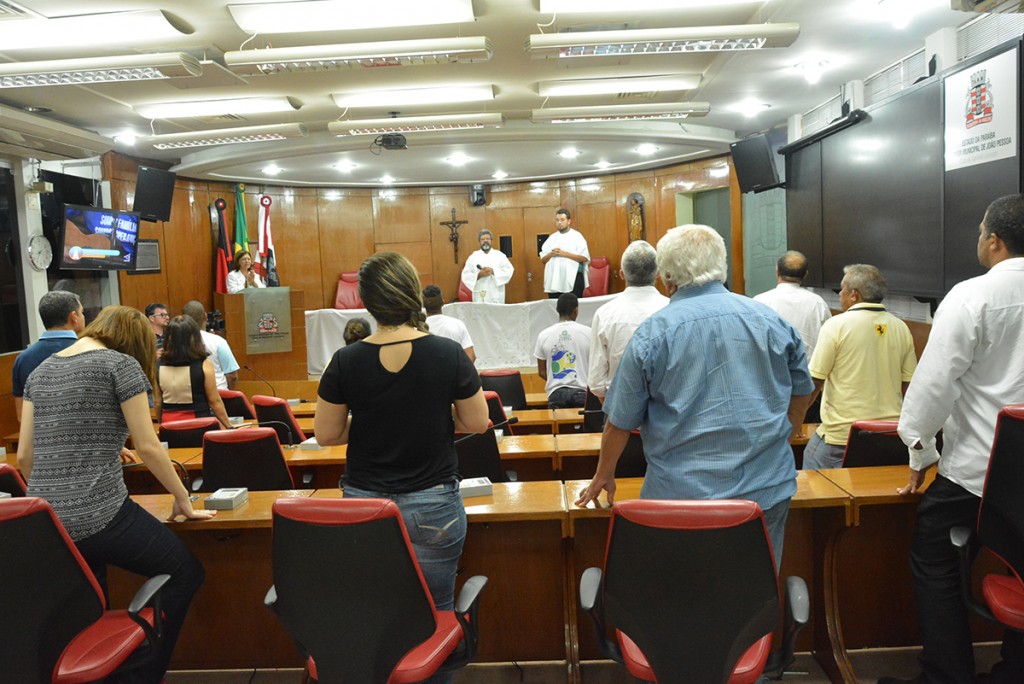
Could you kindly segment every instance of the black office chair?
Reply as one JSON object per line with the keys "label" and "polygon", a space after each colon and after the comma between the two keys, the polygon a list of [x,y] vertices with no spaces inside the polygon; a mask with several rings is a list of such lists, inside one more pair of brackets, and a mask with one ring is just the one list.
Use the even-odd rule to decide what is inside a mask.
{"label": "black office chair", "polygon": [[488,477],[492,483],[516,481],[517,477],[514,472],[506,471],[503,467],[501,456],[497,443],[494,427],[489,427],[487,431],[481,434],[460,434],[456,436],[455,445],[458,457],[458,471],[460,479],[468,479],[482,477]]}
{"label": "black office chair", "polygon": [[481,576],[470,577],[459,592],[453,612],[436,610],[413,552],[399,509],[393,501],[384,499],[320,499],[296,498],[278,500],[273,507],[273,564],[274,582],[265,599],[299,647],[312,677],[318,681],[378,684],[420,681],[439,671],[450,671],[466,665],[475,656],[477,644],[477,603],[488,578]]}
{"label": "black office chair", "polygon": [[486,391],[493,391],[498,393],[505,405],[511,406],[513,410],[525,410],[527,405],[524,387],[520,371],[516,369],[494,369],[480,372],[482,388]]}
{"label": "black office chair", "polygon": [[582,431],[586,433],[598,433],[603,431],[605,420],[605,415],[602,408],[602,404],[598,397],[592,393],[588,386],[584,406],[580,413],[583,417]]}
{"label": "black office chair", "polygon": [[[1024,404],[1005,406],[999,414],[980,507],[976,532],[966,527],[955,527],[950,532],[950,538],[960,557],[962,594],[970,610],[1013,631],[1024,632],[1024,550],[1024,499],[1021,495],[1024,477]],[[973,558],[981,546],[987,548],[1009,568],[1010,573],[986,575],[982,581],[982,593],[985,603],[980,604],[973,598],[971,569]]]}
{"label": "black office chair", "polygon": [[245,428],[247,429],[210,431],[204,435],[202,475],[193,481],[193,491],[211,492],[225,487],[245,487],[252,491],[266,491],[294,489],[294,483],[290,473],[276,432],[271,428]]}
{"label": "black office chair", "polygon": [[612,510],[604,573],[598,568],[587,568],[580,581],[580,602],[595,626],[600,644],[607,656],[623,664],[633,676],[646,681],[752,684],[766,671],[780,671],[791,662],[796,633],[809,619],[809,601],[805,582],[796,576],[787,579],[788,605],[782,648],[770,656],[772,635],[780,618],[779,592],[772,551],[759,506],[750,501],[670,501],[636,500],[617,503]]}
{"label": "black office chair", "polygon": [[218,391],[224,405],[227,415],[231,417],[240,417],[246,420],[255,420],[255,411],[249,400],[244,393],[236,390],[219,389]]}
{"label": "black office chair", "polygon": [[22,497],[26,495],[27,487],[19,471],[11,465],[7,463],[0,463],[0,492],[4,492],[14,497]]}
{"label": "black office chair", "polygon": [[169,448],[202,448],[204,434],[210,431],[222,429],[219,420],[213,417],[206,417],[161,423],[159,429],[159,440],[167,443]]}
{"label": "black office chair", "polygon": [[67,684],[100,681],[119,670],[131,669],[149,661],[158,651],[163,626],[159,594],[170,575],[157,575],[143,584],[126,610],[104,610],[105,599],[94,576],[45,500],[33,497],[0,499],[0,603],[4,609],[4,617],[0,622],[0,680],[22,684]]}
{"label": "black office chair", "polygon": [[626,478],[645,477],[647,469],[647,465],[641,436],[639,430],[632,430],[617,463],[616,462],[615,478]]}
{"label": "black office chair", "polygon": [[[841,467],[865,467],[891,465],[908,465],[908,451],[897,433],[898,421],[892,420],[863,420],[852,423]],[[942,432],[937,433],[937,450],[942,450]]]}
{"label": "black office chair", "polygon": [[297,445],[308,438],[298,424],[290,407],[285,399],[264,395],[253,395],[252,401],[258,421],[261,426],[265,424],[271,427],[277,431],[279,440],[282,444]]}

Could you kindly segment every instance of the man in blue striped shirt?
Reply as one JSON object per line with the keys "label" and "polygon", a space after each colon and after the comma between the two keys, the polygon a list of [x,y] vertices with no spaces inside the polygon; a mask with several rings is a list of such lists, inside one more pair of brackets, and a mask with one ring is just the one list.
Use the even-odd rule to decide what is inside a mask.
{"label": "man in blue striped shirt", "polygon": [[643,322],[633,336],[615,374],[603,407],[607,418],[596,475],[575,503],[583,507],[606,491],[609,504],[615,499],[614,469],[631,429],[640,429],[649,466],[640,497],[648,499],[751,499],[761,506],[778,565],[781,561],[784,531],[790,500],[796,491],[796,471],[789,438],[801,417],[813,388],[800,333],[768,307],[726,290],[726,248],[722,237],[708,226],[690,225],[671,229],[657,244],[658,269],[670,297],[670,304]]}

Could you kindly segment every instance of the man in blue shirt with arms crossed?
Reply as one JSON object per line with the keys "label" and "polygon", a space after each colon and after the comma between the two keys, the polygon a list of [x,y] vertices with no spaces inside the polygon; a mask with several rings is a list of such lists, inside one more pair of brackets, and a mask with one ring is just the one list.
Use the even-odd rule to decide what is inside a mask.
{"label": "man in blue shirt with arms crossed", "polygon": [[796,490],[796,471],[789,439],[813,389],[803,342],[798,332],[768,307],[726,290],[726,249],[722,237],[708,226],[690,225],[671,229],[657,244],[658,270],[670,296],[670,303],[641,324],[631,339],[613,379],[603,408],[607,416],[597,471],[591,483],[581,491],[575,505],[584,506],[606,491],[609,504],[615,499],[614,469],[631,429],[640,429],[649,466],[640,497],[647,499],[747,499],[760,504],[779,568],[789,503]]}
{"label": "man in blue shirt with arms crossed", "polygon": [[66,291],[55,291],[44,294],[39,303],[39,312],[45,331],[36,342],[28,346],[15,360],[12,375],[12,393],[15,399],[16,415],[19,422],[21,421],[23,389],[29,376],[35,368],[51,355],[66,348],[76,341],[85,326],[85,321],[82,303],[76,294]]}

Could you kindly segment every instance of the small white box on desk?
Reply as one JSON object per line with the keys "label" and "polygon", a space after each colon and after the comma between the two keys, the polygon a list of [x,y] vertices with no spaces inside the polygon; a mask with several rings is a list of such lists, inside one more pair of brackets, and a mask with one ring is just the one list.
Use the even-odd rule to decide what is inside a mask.
{"label": "small white box on desk", "polygon": [[232,510],[248,502],[248,488],[220,488],[213,493],[206,497],[204,504],[205,508],[215,510]]}
{"label": "small white box on desk", "polygon": [[301,450],[318,450],[323,448],[317,441],[315,437],[312,437],[305,440],[298,445]]}
{"label": "small white box on desk", "polygon": [[471,497],[488,496],[493,493],[493,486],[489,478],[485,477],[465,479],[460,482],[460,492],[464,498]]}

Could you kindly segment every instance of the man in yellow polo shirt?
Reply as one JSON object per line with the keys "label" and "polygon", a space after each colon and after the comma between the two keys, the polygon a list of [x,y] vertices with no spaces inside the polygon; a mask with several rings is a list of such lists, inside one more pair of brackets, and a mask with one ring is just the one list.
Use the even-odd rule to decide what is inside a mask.
{"label": "man in yellow polo shirt", "polygon": [[911,334],[905,323],[886,311],[882,303],[887,291],[886,279],[875,266],[856,264],[845,267],[839,299],[844,313],[827,320],[822,327],[809,366],[816,393],[824,388],[821,409],[822,423],[805,448],[803,466],[805,470],[840,467],[851,425],[856,420],[899,419],[902,399],[916,367],[916,358]]}

